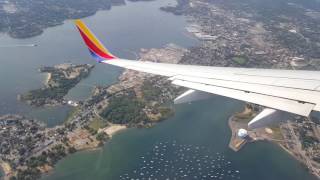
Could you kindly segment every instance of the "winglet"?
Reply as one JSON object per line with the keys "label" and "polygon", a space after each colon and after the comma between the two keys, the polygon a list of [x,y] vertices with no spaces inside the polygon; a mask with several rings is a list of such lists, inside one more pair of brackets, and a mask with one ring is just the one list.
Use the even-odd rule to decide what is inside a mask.
{"label": "winglet", "polygon": [[117,58],[117,57],[111,54],[96,37],[85,24],[84,22],[79,19],[74,21],[85,43],[89,50],[91,55],[99,62],[106,60],[118,59]]}

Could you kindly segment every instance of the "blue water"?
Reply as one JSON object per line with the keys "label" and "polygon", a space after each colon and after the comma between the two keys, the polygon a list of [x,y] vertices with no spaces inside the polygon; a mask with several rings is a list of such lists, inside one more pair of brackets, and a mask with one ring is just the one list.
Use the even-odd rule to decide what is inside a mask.
{"label": "blue water", "polygon": [[[227,120],[231,114],[240,110],[243,103],[220,97],[215,99],[189,104],[175,106],[176,111],[175,116],[149,129],[130,129],[114,136],[112,140],[101,149],[94,151],[80,152],[69,156],[58,163],[53,173],[43,178],[47,180],[58,179],[62,180],[77,179],[89,180],[90,179],[123,179],[124,177],[144,179],[150,178],[155,179],[166,179],[162,177],[173,179],[195,179],[194,176],[207,175],[199,179],[211,179],[208,175],[212,170],[215,176],[221,177],[225,180],[233,179],[258,180],[315,180],[315,177],[309,174],[303,166],[287,153],[277,146],[273,144],[264,142],[260,142],[248,145],[238,152],[233,152],[228,146],[228,144],[231,134],[227,124]],[[154,152],[157,146],[159,152]],[[185,174],[189,175],[186,177],[180,177]],[[184,159],[180,159],[183,153]],[[189,160],[184,164],[183,160]],[[183,168],[182,174],[179,168]],[[170,165],[170,170],[166,165]],[[195,160],[192,158],[196,156]]]}
{"label": "blue water", "polygon": [[[210,179],[212,175],[222,179],[269,180],[281,180],[285,179],[296,180],[315,180],[300,163],[276,145],[263,142],[250,144],[237,153],[228,148],[228,143],[231,133],[227,125],[228,118],[234,113],[241,110],[243,103],[220,97],[211,100],[175,106],[176,115],[150,129],[130,129],[116,135],[103,148],[93,151],[79,152],[69,156],[59,162],[52,173],[43,177],[43,179],[75,179],[80,180],[99,179],[144,178],[163,179],[164,175],[171,178],[184,179],[190,179],[196,176],[203,179]],[[33,38],[21,40],[13,39],[5,35],[0,36],[0,47],[1,61],[0,72],[0,114],[13,113],[19,113],[38,118],[50,126],[62,123],[69,110],[64,107],[46,108],[31,108],[16,101],[16,95],[41,86],[45,76],[38,73],[37,68],[43,65],[52,65],[65,62],[82,63],[93,63],[72,22],[67,20],[64,25],[47,29],[42,35]],[[140,48],[156,48],[161,47],[168,43],[174,43],[186,47],[196,44],[195,40],[188,38],[184,28],[186,24],[184,17],[161,12],[158,7],[175,2],[171,0],[161,0],[149,2],[128,2],[126,6],[118,6],[109,11],[100,11],[96,15],[83,19],[117,57],[133,58]],[[116,82],[121,69],[103,65],[97,65],[89,77],[76,86],[68,95],[70,99],[81,100],[86,98],[94,85],[106,85]],[[30,44],[37,43],[38,47],[28,47],[4,48],[3,45]],[[166,165],[170,166],[170,172],[166,173],[168,169]],[[187,164],[183,163],[187,159]]]}
{"label": "blue water", "polygon": [[[45,108],[32,108],[16,100],[17,94],[27,92],[28,90],[41,87],[46,75],[38,73],[37,69],[44,65],[48,66],[67,62],[78,63],[88,63],[95,64],[83,43],[72,21],[68,20],[62,25],[47,29],[42,35],[27,39],[13,39],[5,35],[0,35],[0,52],[1,56],[0,61],[0,82],[1,86],[0,91],[0,114],[18,113],[34,117],[46,122],[51,126],[61,123],[67,114],[65,107]],[[174,16],[160,11],[159,7],[174,1],[170,0],[164,0],[156,2],[127,2],[127,6],[119,6],[113,7],[111,11],[99,11],[96,15],[83,19],[87,24],[101,40],[115,55],[125,58],[134,58],[141,48],[154,47],[152,48],[162,47],[168,43],[174,43],[187,47],[195,44],[196,40],[186,38],[186,30],[184,29],[186,22],[182,17]],[[121,70],[112,66],[97,65],[93,70],[90,76],[73,89],[68,93],[67,98],[75,100],[83,100],[89,96],[94,85],[107,85],[115,82]],[[15,45],[22,45],[25,44],[35,44],[39,45],[35,47],[12,47]],[[58,117],[53,117],[52,114],[60,114],[57,112],[62,112]]]}

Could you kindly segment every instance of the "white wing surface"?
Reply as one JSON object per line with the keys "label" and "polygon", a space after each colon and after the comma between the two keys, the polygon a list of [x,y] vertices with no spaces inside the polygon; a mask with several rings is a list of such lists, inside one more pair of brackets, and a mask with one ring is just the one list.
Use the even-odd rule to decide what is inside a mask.
{"label": "white wing surface", "polygon": [[196,90],[228,97],[280,110],[303,116],[308,116],[312,110],[319,111],[320,99],[320,72],[314,71],[281,70],[265,69],[234,68],[226,67],[218,67],[172,64],[148,62],[118,59],[112,60],[105,60],[101,62],[129,69],[168,77],[174,84]]}

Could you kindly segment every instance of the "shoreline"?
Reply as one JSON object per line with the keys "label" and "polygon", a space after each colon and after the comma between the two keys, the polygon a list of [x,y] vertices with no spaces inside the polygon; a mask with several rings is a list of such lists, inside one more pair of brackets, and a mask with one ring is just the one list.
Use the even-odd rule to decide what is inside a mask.
{"label": "shoreline", "polygon": [[8,163],[1,160],[0,161],[0,170],[3,174],[3,176],[0,176],[0,180],[2,177],[4,180],[8,180],[12,173],[13,173],[11,168],[9,164]]}
{"label": "shoreline", "polygon": [[[2,164],[6,171],[5,178],[18,177],[20,173],[24,173],[28,174],[36,179],[40,176],[50,173],[58,161],[63,159],[73,153],[83,151],[91,151],[99,149],[108,142],[115,135],[132,127],[148,128],[166,118],[172,114],[170,107],[166,107],[166,102],[176,95],[180,91],[175,87],[170,87],[153,94],[155,88],[159,89],[168,83],[167,79],[127,70],[120,75],[117,83],[107,86],[96,87],[89,98],[78,106],[79,109],[75,111],[63,125],[50,128],[39,129],[38,133],[49,139],[41,149],[37,149],[41,144],[30,147],[35,153],[22,157],[27,160],[32,157],[32,163],[39,163],[33,166],[25,165],[20,162],[12,165],[16,167],[10,175],[9,173],[10,168]],[[158,61],[177,63],[181,58],[186,49],[175,46],[169,44],[161,48],[151,48],[146,51],[141,50],[141,60]],[[105,115],[101,117],[101,113],[108,107],[112,109],[117,103],[121,103],[122,97],[134,110],[126,113],[119,112],[116,113],[127,114],[120,117],[121,121],[117,121],[119,117]],[[7,162],[17,162],[16,160],[24,155],[15,154],[17,155]],[[37,128],[38,124],[30,124],[28,119],[26,119],[24,126],[33,126]],[[52,158],[47,155],[49,151],[54,152],[57,157]],[[26,130],[27,137],[33,137],[35,133]],[[18,147],[13,145],[9,147],[14,150]],[[24,145],[23,138],[17,139]],[[19,119],[19,116],[13,116],[13,119]],[[11,124],[11,128],[15,129],[15,124]],[[128,96],[128,92],[134,94],[133,96]],[[14,135],[17,131],[9,131]],[[47,74],[46,81],[51,77]],[[137,102],[143,102],[143,104],[134,104]],[[10,141],[10,137],[5,140]],[[38,168],[41,172],[36,172]],[[134,112],[143,112],[138,114]],[[43,161],[43,156],[46,157]],[[33,128],[26,128],[29,130]]]}
{"label": "shoreline", "polygon": [[[0,35],[4,35],[14,39],[22,40],[25,39],[29,39],[42,35],[48,29],[54,27],[62,26],[63,25],[68,21],[74,21],[72,20],[77,18],[71,18],[73,19],[67,18],[66,18],[60,22],[57,23],[52,25],[46,26],[48,25],[39,24],[39,25],[44,27],[35,32],[26,35],[20,36],[22,35],[14,35],[6,31],[4,31],[0,32]],[[80,18],[85,18],[93,16],[98,12],[101,11],[109,11],[114,6],[119,6],[117,5],[111,5],[111,7],[109,10],[108,8],[104,9],[98,9],[93,13],[89,14],[79,17]]]}
{"label": "shoreline", "polygon": [[[96,15],[97,13],[105,11],[110,11],[114,7],[122,6],[126,6],[129,1],[129,3],[142,2],[149,2],[154,0],[125,0],[125,3],[115,3],[117,2],[111,3],[111,4],[110,8],[106,8],[102,9],[98,8],[95,12],[85,15],[81,15],[80,17],[73,18],[69,18],[67,17],[63,20],[62,21],[52,25],[46,26],[48,25],[39,24],[39,26],[43,26],[43,28],[38,31],[31,33],[27,35],[21,36],[20,35],[18,36],[13,35],[7,31],[2,31],[0,32],[0,36],[2,35],[7,36],[14,39],[21,40],[26,39],[30,39],[41,35],[44,34],[47,29],[54,27],[58,27],[64,25],[66,22],[71,21],[73,22],[75,18],[76,19],[82,18],[80,19],[91,17]],[[160,7],[159,9],[161,10]]]}
{"label": "shoreline", "polygon": [[47,86],[52,76],[52,73],[48,73],[50,72],[46,73],[45,77],[46,76],[44,83],[45,86]]}
{"label": "shoreline", "polygon": [[111,125],[104,128],[98,130],[98,131],[106,133],[110,138],[111,139],[112,137],[120,132],[124,131],[128,129],[129,129],[126,125],[112,124]]}
{"label": "shoreline", "polygon": [[237,136],[237,131],[236,133],[234,126],[233,128],[232,122],[234,118],[235,115],[231,115],[233,116],[229,117],[228,121],[228,125],[231,131],[231,135],[229,143],[228,147],[229,146],[233,151],[237,152],[241,150],[242,148],[247,142],[243,140],[244,141],[239,141],[239,138]]}
{"label": "shoreline", "polygon": [[[239,120],[242,117],[246,117],[247,115],[251,113],[247,107],[245,107],[245,109],[241,112],[233,114],[228,120],[228,125],[231,131],[231,135],[229,144],[229,148],[230,148],[236,152],[240,151],[243,147],[251,143],[257,142],[259,141],[267,143],[270,143],[274,144],[279,147],[293,158],[299,162],[302,166],[306,168],[309,173],[320,179],[320,174],[315,171],[314,166],[309,167],[308,164],[309,159],[304,159],[301,154],[303,150],[298,150],[292,151],[286,147],[287,146],[282,143],[288,143],[292,141],[293,140],[287,139],[286,139],[281,129],[282,127],[283,126],[279,126],[279,130],[283,139],[277,139],[275,132],[271,129],[267,127],[263,128],[256,129],[248,131],[248,138],[244,139],[240,139],[237,135],[237,131],[240,127],[241,128],[247,129],[247,122]],[[240,117],[236,117],[238,114]],[[268,131],[268,130],[272,132],[268,132]]]}
{"label": "shoreline", "polygon": [[[281,144],[273,140],[263,139],[259,139],[256,141],[265,141],[269,143],[271,140],[271,143],[275,143],[280,146],[280,147],[286,151],[291,155],[297,160],[300,161],[292,152],[287,149]],[[106,131],[110,133],[110,137],[111,137],[116,134],[130,128],[124,127],[126,128],[118,127],[110,127],[111,129]],[[102,149],[99,147],[91,147],[93,148],[82,149],[78,151],[89,151],[93,150]],[[51,77],[51,75],[52,74],[48,73],[46,79],[45,78],[46,84],[47,84]],[[228,120],[228,121],[230,120],[231,121],[234,117],[235,116],[231,116]],[[102,10],[100,11],[104,11],[106,10]],[[68,21],[70,20],[66,20],[64,21]],[[233,133],[232,131],[232,135],[233,137]],[[301,161],[302,163],[303,165],[303,161]],[[243,146],[246,144],[241,145]],[[108,129],[108,128],[109,127],[105,128]],[[117,126],[119,125],[114,125]],[[105,142],[104,144],[106,144]]]}
{"label": "shoreline", "polygon": [[44,79],[43,86],[37,89],[30,90],[24,93],[17,96],[17,98],[19,101],[27,103],[29,105],[37,107],[44,106],[52,106],[66,104],[64,97],[68,92],[82,80],[88,77],[95,65],[85,64],[80,64],[76,65],[71,63],[64,63],[53,66],[45,66],[40,68],[39,71],[40,73],[44,73],[46,77]]}

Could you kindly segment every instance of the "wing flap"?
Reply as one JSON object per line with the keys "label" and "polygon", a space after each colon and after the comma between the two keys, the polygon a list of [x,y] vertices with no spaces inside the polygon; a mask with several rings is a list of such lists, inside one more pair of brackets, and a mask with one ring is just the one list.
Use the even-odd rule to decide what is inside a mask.
{"label": "wing flap", "polygon": [[222,80],[215,79],[199,78],[196,77],[184,76],[179,75],[171,78],[173,80],[177,79],[191,82],[195,82],[205,84],[221,87],[239,90],[245,91],[247,92],[261,94],[271,96],[279,97],[298,101],[311,103],[315,104],[320,101],[320,92],[301,89],[298,89],[283,87],[268,85],[261,84],[255,83],[256,84],[250,83],[234,81]]}
{"label": "wing flap", "polygon": [[146,68],[134,66],[127,66],[126,68],[133,70],[139,71],[147,73],[150,73],[155,75],[159,75],[169,77],[176,76],[177,74],[173,72],[164,70],[160,70],[162,71],[156,69],[150,68]]}
{"label": "wing flap", "polygon": [[244,91],[234,89],[226,88],[210,85],[208,85],[200,83],[190,82],[182,80],[173,80],[172,83],[176,85],[187,87],[191,89],[202,91],[219,95],[248,102],[280,110],[304,116],[308,116],[313,109],[315,105],[314,104],[306,103],[299,103],[298,101],[281,98],[254,93],[248,93]]}

